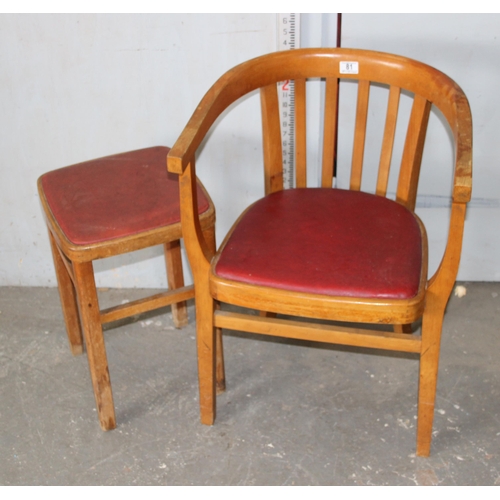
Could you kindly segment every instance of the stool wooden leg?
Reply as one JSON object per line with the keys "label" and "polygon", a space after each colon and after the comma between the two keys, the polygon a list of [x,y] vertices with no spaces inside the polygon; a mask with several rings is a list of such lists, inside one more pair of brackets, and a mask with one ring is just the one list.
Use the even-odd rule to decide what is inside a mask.
{"label": "stool wooden leg", "polygon": [[49,236],[56,275],[62,310],[71,351],[73,355],[79,355],[83,353],[83,340],[78,309],[76,292],[70,275],[53,237],[49,230]]}
{"label": "stool wooden leg", "polygon": [[[164,244],[167,273],[168,284],[170,291],[184,286],[184,280],[182,264],[180,241],[176,240]],[[188,319],[186,302],[182,301],[171,305],[174,324],[176,328],[182,328],[188,324]]]}
{"label": "stool wooden leg", "polygon": [[77,291],[82,323],[86,344],[89,365],[100,424],[103,430],[110,430],[116,427],[116,420],[106,354],[98,301],[92,262],[78,263],[74,262],[75,286]]}

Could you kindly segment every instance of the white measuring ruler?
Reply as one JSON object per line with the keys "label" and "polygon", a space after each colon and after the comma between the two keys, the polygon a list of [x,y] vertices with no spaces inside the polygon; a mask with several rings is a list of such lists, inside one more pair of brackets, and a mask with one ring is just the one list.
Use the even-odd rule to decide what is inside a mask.
{"label": "white measuring ruler", "polygon": [[[287,80],[279,83],[278,93],[279,95],[279,105],[282,139],[282,145],[283,177],[284,188],[291,188],[294,186],[295,146],[295,105],[294,82]],[[292,50],[300,47],[300,14],[290,13],[277,15],[278,50]]]}

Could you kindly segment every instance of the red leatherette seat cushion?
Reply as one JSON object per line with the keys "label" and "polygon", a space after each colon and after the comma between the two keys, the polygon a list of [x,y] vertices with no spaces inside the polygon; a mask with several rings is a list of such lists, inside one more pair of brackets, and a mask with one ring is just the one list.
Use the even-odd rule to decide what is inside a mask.
{"label": "red leatherette seat cushion", "polygon": [[231,235],[220,256],[215,271],[218,276],[236,281],[282,289],[335,296],[374,298],[412,298],[418,293],[422,262],[422,237],[419,224],[413,214],[403,206],[389,199],[361,192],[319,188],[315,189],[295,189],[277,192],[258,201],[249,209]]}
{"label": "red leatherette seat cushion", "polygon": [[[135,234],[180,222],[179,195],[178,176],[167,172],[166,159],[169,147],[155,147],[106,157],[52,171],[42,176],[42,187],[51,210],[61,229],[69,240],[74,244],[83,245],[106,241]],[[199,212],[203,213],[210,206],[202,191],[198,187],[198,198]]]}

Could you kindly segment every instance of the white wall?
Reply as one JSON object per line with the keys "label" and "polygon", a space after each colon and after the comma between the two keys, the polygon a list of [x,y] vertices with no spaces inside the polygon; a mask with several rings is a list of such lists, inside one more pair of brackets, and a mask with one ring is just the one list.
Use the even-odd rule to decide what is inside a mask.
{"label": "white wall", "polygon": [[[48,170],[108,154],[160,144],[171,145],[208,87],[227,69],[249,58],[275,50],[275,15],[161,15],[0,15],[0,103],[1,143],[0,178],[0,285],[55,286],[50,251],[36,191],[36,178]],[[496,158],[500,156],[500,141],[496,140],[500,126],[498,93],[500,42],[496,39],[499,15],[436,16],[392,15],[343,15],[343,45],[400,53],[434,65],[456,79],[470,98],[474,121],[474,190],[467,221],[460,280],[500,280],[500,259],[498,230],[500,173],[496,168]],[[199,158],[199,175],[217,203],[219,240],[243,207],[262,193],[261,151],[258,104],[253,96],[218,126]],[[166,286],[160,247],[96,263],[99,286]],[[447,210],[433,179],[424,168],[418,212],[428,224],[432,244],[431,267],[436,266],[445,239]],[[302,46],[333,45],[336,15],[302,15]],[[236,148],[233,139],[245,138]],[[311,151],[317,141],[310,139]],[[243,187],[243,196],[235,194]]]}
{"label": "white wall", "polygon": [[[458,279],[481,281],[500,281],[500,172],[498,165],[500,154],[500,97],[497,89],[500,78],[500,39],[499,35],[500,15],[494,14],[388,15],[375,15],[344,15],[342,37],[344,46],[397,53],[420,60],[443,71],[460,85],[468,97],[472,111],[474,131],[473,146],[473,191],[472,200],[468,207],[461,264]],[[430,268],[436,268],[445,241],[448,211],[441,196],[449,194],[446,189],[438,191],[443,185],[434,181],[439,163],[429,164],[424,155],[424,162],[417,206],[417,212],[425,222],[429,232],[430,252]],[[426,150],[427,160],[431,159],[431,151]],[[432,128],[428,134],[428,139],[432,140]]]}
{"label": "white wall", "polygon": [[[500,78],[500,40],[498,36],[499,14],[470,15],[444,14],[342,14],[342,46],[396,53],[422,61],[441,70],[454,79],[462,87],[469,99],[473,117],[474,133],[473,198],[468,208],[461,265],[458,276],[459,280],[496,281],[500,278],[500,172],[496,167],[500,152],[500,143],[497,139],[500,128],[500,100],[497,89]],[[431,273],[438,267],[445,246],[448,229],[451,149],[446,147],[448,140],[438,115],[432,111],[424,154],[416,211],[426,224],[430,243],[429,264]],[[335,46],[337,14],[305,16],[306,35],[303,45]],[[341,140],[339,154],[340,164],[349,164],[351,151]],[[339,172],[339,186],[345,188],[347,169]],[[354,114],[344,122],[344,130],[352,131]],[[347,102],[346,95],[340,95],[341,118]]]}
{"label": "white wall", "polygon": [[[36,189],[37,178],[46,171],[109,154],[161,144],[172,145],[208,87],[224,72],[244,60],[275,50],[275,15],[0,15],[0,103],[1,143],[0,176],[0,285],[21,285],[52,286],[56,284],[47,237]],[[98,286],[166,286],[160,247],[96,263]],[[232,158],[236,164],[246,151],[236,150],[229,145],[219,154]],[[216,192],[217,182],[208,178],[205,184]],[[224,222],[225,214],[221,209],[219,219]],[[131,264],[117,271],[118,264]]]}

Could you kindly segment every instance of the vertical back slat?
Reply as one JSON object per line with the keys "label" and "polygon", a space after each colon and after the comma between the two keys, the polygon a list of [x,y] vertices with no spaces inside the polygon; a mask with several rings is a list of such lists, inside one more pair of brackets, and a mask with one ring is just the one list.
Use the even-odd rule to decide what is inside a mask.
{"label": "vertical back slat", "polygon": [[282,150],[281,134],[278,97],[276,84],[272,84],[260,89],[262,118],[263,134],[264,167],[265,179],[265,191],[266,195],[283,189]]}
{"label": "vertical back slat", "polygon": [[296,187],[307,187],[307,171],[306,148],[306,83],[305,79],[299,79],[294,81],[295,99],[295,149]]}
{"label": "vertical back slat", "polygon": [[332,187],[334,162],[335,142],[337,139],[337,125],[338,89],[338,78],[326,78],[325,106],[324,132],[323,143],[322,174],[321,187]]}
{"label": "vertical back slat", "polygon": [[396,196],[396,200],[412,211],[415,207],[417,189],[424,144],[431,104],[423,97],[416,95],[414,99],[407,132],[402,159]]}
{"label": "vertical back slat", "polygon": [[391,86],[390,88],[385,126],[381,152],[381,153],[376,190],[376,195],[385,196],[387,192],[388,182],[393,149],[397,118],[399,106],[400,94],[400,87]]}
{"label": "vertical back slat", "polygon": [[366,130],[368,107],[370,82],[366,80],[360,80],[358,84],[358,92],[356,114],[356,119],[353,150],[350,186],[350,190],[360,190],[366,134]]}

